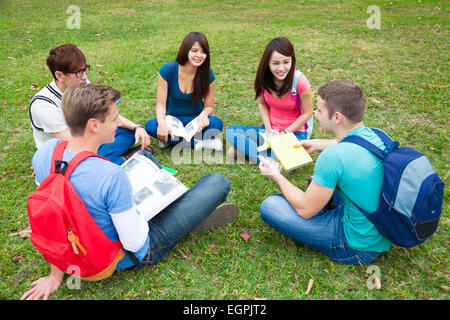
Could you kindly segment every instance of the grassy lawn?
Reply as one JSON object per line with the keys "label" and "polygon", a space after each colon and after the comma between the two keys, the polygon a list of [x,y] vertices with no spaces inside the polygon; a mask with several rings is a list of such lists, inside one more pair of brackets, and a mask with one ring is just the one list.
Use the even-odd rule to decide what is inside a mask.
{"label": "grassy lawn", "polygon": [[[302,0],[277,2],[271,1],[97,1],[1,1],[0,24],[2,31],[0,38],[0,152],[0,299],[18,299],[32,281],[48,273],[48,266],[29,240],[9,235],[29,227],[25,200],[36,188],[32,174],[31,159],[35,150],[28,113],[28,105],[35,92],[33,84],[41,88],[51,81],[51,75],[44,63],[51,47],[70,42],[81,48],[92,68],[89,78],[91,82],[106,84],[120,90],[128,108],[122,106],[121,114],[141,124],[155,116],[157,73],[164,63],[174,60],[182,39],[190,31],[200,31],[207,35],[211,51],[211,64],[216,77],[216,113],[224,122],[225,127],[234,124],[257,125],[261,123],[253,90],[253,81],[260,58],[267,43],[275,36],[286,36],[295,46],[298,68],[306,74],[315,92],[322,84],[335,79],[346,79],[359,84],[369,101],[364,124],[381,128],[400,142],[426,154],[445,183],[449,184],[449,105],[449,3],[444,1],[336,1]],[[177,177],[190,188],[202,175],[217,172],[225,175],[231,182],[232,189],[227,200],[240,206],[240,215],[232,224],[222,229],[190,235],[179,244],[171,254],[158,265],[138,271],[121,271],[98,283],[81,282],[81,290],[69,289],[65,284],[54,294],[53,299],[392,299],[449,299],[450,274],[448,266],[449,222],[449,191],[445,190],[445,202],[438,232],[424,244],[411,249],[393,247],[372,263],[380,268],[382,289],[368,289],[368,266],[354,266],[335,263],[322,254],[298,244],[265,224],[259,216],[259,205],[268,195],[279,192],[276,185],[262,176],[256,166],[248,164],[225,164],[225,154],[218,156],[219,164],[207,158],[199,163],[178,164],[171,161],[171,149],[158,150],[156,140],[152,139],[156,158],[164,165],[178,170]],[[378,4],[381,14],[381,30],[369,29],[365,23],[371,14],[365,11],[371,4]],[[289,180],[303,189],[313,170],[313,164],[289,174]],[[81,29],[68,29],[66,21],[72,15],[65,10],[73,3],[81,8]],[[240,236],[245,229],[252,235],[247,244]],[[313,137],[328,137],[319,131],[317,120]],[[314,284],[309,294],[304,293],[311,278]]]}

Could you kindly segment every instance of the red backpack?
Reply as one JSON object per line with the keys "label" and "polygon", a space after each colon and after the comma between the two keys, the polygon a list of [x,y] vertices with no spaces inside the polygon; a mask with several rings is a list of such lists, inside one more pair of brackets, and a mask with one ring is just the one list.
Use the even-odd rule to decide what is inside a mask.
{"label": "red backpack", "polygon": [[79,270],[79,274],[74,274],[84,280],[91,281],[101,280],[110,276],[114,271],[117,264],[125,255],[120,241],[112,241],[103,232],[89,213],[84,204],[69,181],[70,176],[79,163],[89,157],[94,156],[106,159],[89,151],[83,151],[73,157],[69,163],[61,160],[68,141],[62,141],[56,145],[52,156],[50,173],[40,185],[35,192],[28,197],[27,205],[31,231],[30,239],[34,246],[43,256],[46,261],[56,266],[63,272],[69,272],[69,266],[73,270]]}

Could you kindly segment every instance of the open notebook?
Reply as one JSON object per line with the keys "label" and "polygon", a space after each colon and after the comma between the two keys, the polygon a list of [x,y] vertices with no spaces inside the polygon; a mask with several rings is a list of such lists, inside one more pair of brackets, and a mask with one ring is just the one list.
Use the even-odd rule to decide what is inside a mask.
{"label": "open notebook", "polygon": [[132,187],[133,193],[133,199],[138,212],[142,215],[144,219],[148,221],[181,196],[188,190],[173,174],[169,173],[167,169],[159,167],[152,159],[152,155],[145,151],[139,150],[134,155],[121,165],[124,169],[128,177]]}

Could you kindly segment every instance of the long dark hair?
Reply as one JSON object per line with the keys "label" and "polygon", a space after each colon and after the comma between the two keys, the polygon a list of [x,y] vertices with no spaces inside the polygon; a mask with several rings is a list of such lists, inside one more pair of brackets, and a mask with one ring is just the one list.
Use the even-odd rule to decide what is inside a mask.
{"label": "long dark hair", "polygon": [[180,65],[185,65],[188,60],[188,54],[193,45],[198,42],[206,56],[205,60],[200,67],[197,68],[196,74],[193,81],[194,86],[192,100],[191,105],[201,102],[203,98],[205,98],[209,91],[210,77],[209,78],[210,66],[210,54],[208,42],[206,37],[202,33],[198,32],[191,32],[186,35],[182,42],[177,55],[176,60]]}
{"label": "long dark hair", "polygon": [[[260,62],[254,83],[255,99],[256,99],[262,94],[262,86],[266,90],[275,91],[279,97],[285,94],[290,90],[294,76],[296,60],[293,45],[287,38],[281,37],[273,38],[266,47]],[[290,71],[284,80],[283,85],[279,88],[276,87],[273,78],[274,76],[270,70],[269,65],[270,59],[274,51],[276,51],[285,56],[291,57],[292,61]]]}

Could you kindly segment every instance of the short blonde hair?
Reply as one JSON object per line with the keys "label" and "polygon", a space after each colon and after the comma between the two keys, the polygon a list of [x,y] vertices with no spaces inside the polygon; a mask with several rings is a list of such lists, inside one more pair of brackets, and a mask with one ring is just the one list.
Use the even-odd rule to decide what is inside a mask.
{"label": "short blonde hair", "polygon": [[62,108],[66,122],[68,125],[72,136],[78,136],[83,135],[87,124],[88,120],[92,118],[98,119],[103,122],[107,116],[110,104],[120,98],[121,95],[119,91],[105,85],[91,84],[84,84],[79,86],[72,86],[67,88],[64,93],[62,100]]}

